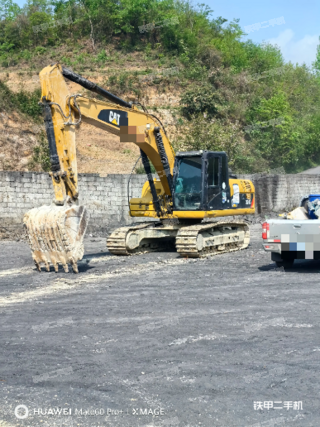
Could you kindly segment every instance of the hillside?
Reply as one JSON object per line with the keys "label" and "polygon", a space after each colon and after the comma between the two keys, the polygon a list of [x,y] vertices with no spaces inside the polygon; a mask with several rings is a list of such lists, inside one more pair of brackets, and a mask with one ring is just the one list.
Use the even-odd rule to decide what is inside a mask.
{"label": "hillside", "polygon": [[[174,148],[181,150],[206,149],[227,152],[232,169],[237,172],[250,173],[265,171],[281,167],[288,173],[295,173],[320,164],[320,46],[312,68],[285,63],[279,49],[269,44],[258,45],[250,41],[242,42],[243,33],[238,20],[228,22],[203,5],[195,7],[189,3],[170,0],[125,0],[115,3],[111,0],[65,0],[30,0],[22,9],[11,0],[6,0],[5,17],[0,23],[0,113],[10,120],[0,126],[0,169],[36,170],[48,168],[47,148],[43,131],[33,125],[41,123],[37,74],[44,66],[57,61],[127,100],[137,100],[162,120],[165,125]],[[123,173],[130,171],[138,155],[138,149],[130,144],[120,144],[116,137],[82,124],[77,131],[77,146],[80,172]],[[72,94],[80,91],[74,84],[68,84]]]}
{"label": "hillside", "polygon": [[[130,173],[139,155],[139,148],[133,144],[120,142],[118,137],[84,123],[76,131],[77,156],[80,173],[99,173],[103,175],[114,173]],[[34,149],[39,145],[44,127],[41,122],[41,117],[37,117],[36,121],[17,110],[13,107],[9,112],[5,107],[0,115],[0,170],[18,170],[22,171],[35,170],[42,170],[41,166],[32,161],[34,156]],[[164,93],[157,92],[154,87],[139,81],[141,88],[141,95],[138,100],[148,107],[148,111],[158,116],[164,124],[169,135],[173,137],[176,132],[175,121],[171,113],[178,107],[180,96],[179,89],[172,87],[168,84],[165,89]],[[22,91],[33,93],[40,87],[38,73],[31,70],[25,66],[14,67],[0,72],[0,79],[13,93],[18,94]],[[100,85],[112,91],[112,87],[103,84],[108,80],[108,75],[115,75],[122,72],[122,68],[105,68],[98,71],[83,71],[83,76]],[[70,93],[89,93],[79,86],[71,82],[67,82]],[[134,93],[129,92],[125,94],[125,98],[131,100],[138,99]],[[47,64],[52,63],[52,59],[48,57]]]}

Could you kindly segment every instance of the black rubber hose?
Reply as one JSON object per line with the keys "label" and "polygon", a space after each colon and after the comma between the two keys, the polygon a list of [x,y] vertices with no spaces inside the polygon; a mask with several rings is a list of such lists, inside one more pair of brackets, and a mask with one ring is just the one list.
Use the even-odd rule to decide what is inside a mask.
{"label": "black rubber hose", "polygon": [[50,102],[43,97],[41,105],[43,109],[44,120],[49,147],[50,155],[51,171],[56,172],[60,170],[60,164],[59,157],[57,151],[56,143],[53,124],[51,111]]}
{"label": "black rubber hose", "polygon": [[173,192],[173,178],[171,174],[168,158],[165,149],[159,127],[155,127],[154,130],[156,141],[162,164],[164,170],[166,175],[171,194],[172,196]]}
{"label": "black rubber hose", "polygon": [[128,108],[132,108],[132,104],[127,102],[97,85],[81,76],[66,68],[62,66],[63,76],[72,81],[93,92],[98,94],[107,99],[117,104]]}
{"label": "black rubber hose", "polygon": [[161,215],[161,209],[159,201],[154,183],[151,171],[149,160],[146,154],[140,149],[141,157],[142,161],[148,180],[153,200],[153,203],[158,216],[160,217]]}

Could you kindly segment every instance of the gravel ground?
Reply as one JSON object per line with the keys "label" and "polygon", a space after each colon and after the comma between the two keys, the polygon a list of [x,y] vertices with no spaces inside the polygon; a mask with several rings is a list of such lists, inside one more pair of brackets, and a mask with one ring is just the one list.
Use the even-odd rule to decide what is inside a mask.
{"label": "gravel ground", "polygon": [[320,265],[318,261],[298,261],[291,270],[278,269],[261,246],[261,226],[255,223],[251,227],[251,244],[245,251],[199,260],[181,259],[175,252],[155,253],[129,257],[115,257],[106,252],[105,239],[89,237],[85,241],[86,254],[77,274],[35,272],[29,249],[24,241],[0,241],[0,391],[0,426],[27,426],[182,427],[227,427],[320,426],[319,382],[320,352],[319,306],[320,298],[318,274]]}

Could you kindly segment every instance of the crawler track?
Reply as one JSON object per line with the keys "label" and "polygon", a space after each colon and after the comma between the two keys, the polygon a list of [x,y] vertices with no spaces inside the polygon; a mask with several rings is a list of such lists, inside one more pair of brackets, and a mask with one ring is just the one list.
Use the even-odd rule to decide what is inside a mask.
{"label": "crawler track", "polygon": [[113,254],[118,255],[126,255],[139,254],[158,250],[160,249],[150,247],[150,245],[146,245],[133,250],[130,250],[127,245],[127,238],[130,232],[141,230],[154,227],[154,222],[148,222],[146,223],[141,223],[137,225],[133,226],[127,226],[116,229],[107,239],[107,247],[109,251]]}
{"label": "crawler track", "polygon": [[[187,226],[179,224],[169,229],[163,224],[147,222],[133,226],[122,227],[114,231],[107,240],[107,247],[110,252],[117,255],[129,255],[166,250],[169,243],[156,237],[162,237],[164,231],[169,230],[174,238],[177,251],[181,256],[197,258],[204,256],[220,254],[243,249],[247,247],[250,241],[249,227],[245,222],[239,221],[220,221]],[[132,234],[138,235],[141,241],[140,245],[132,249],[128,242]],[[142,235],[149,234],[149,238],[143,239]]]}
{"label": "crawler track", "polygon": [[176,239],[176,244],[177,252],[182,256],[196,258],[204,256],[220,254],[240,250],[245,248],[249,245],[250,239],[250,233],[248,225],[244,222],[234,221],[218,221],[220,222],[205,223],[181,228],[178,233]]}

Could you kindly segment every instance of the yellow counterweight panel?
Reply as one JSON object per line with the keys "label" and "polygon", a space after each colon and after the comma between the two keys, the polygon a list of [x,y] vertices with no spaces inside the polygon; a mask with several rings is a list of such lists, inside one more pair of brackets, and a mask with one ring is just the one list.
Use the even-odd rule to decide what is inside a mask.
{"label": "yellow counterweight panel", "polygon": [[234,193],[233,192],[233,185],[236,184],[239,186],[239,190],[240,194],[243,193],[253,193],[254,195],[255,189],[253,184],[250,180],[236,179],[231,179],[229,180],[230,190],[230,196],[232,197]]}

